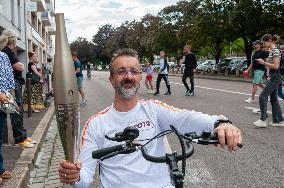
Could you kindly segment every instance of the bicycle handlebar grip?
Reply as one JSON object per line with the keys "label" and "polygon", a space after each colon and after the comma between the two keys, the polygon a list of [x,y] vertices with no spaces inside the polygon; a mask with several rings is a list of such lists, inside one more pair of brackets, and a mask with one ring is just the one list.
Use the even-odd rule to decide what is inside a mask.
{"label": "bicycle handlebar grip", "polygon": [[100,149],[92,152],[92,158],[97,159],[99,159],[104,156],[110,153],[118,151],[123,150],[123,145],[116,145],[114,146],[113,146],[105,148]]}
{"label": "bicycle handlebar grip", "polygon": [[[141,147],[141,152],[144,158],[149,161],[157,163],[165,163],[167,160],[166,156],[162,156],[158,157],[152,156],[148,154],[146,149],[145,147]],[[193,145],[188,142],[186,142],[185,145],[186,148],[185,153],[185,158],[187,158],[191,156],[194,152],[194,150]],[[177,160],[181,160],[183,157],[181,152],[179,152],[176,157]]]}

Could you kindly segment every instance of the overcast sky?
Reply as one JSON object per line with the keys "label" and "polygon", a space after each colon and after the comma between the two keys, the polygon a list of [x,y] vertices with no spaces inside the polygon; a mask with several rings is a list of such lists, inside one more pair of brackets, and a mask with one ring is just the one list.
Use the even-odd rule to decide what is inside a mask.
{"label": "overcast sky", "polygon": [[57,13],[61,12],[65,13],[66,24],[69,42],[74,41],[77,37],[81,36],[91,40],[93,35],[97,32],[99,27],[104,24],[109,23],[115,26],[119,26],[125,21],[131,21],[135,19],[138,20],[148,13],[156,15],[161,10],[165,7],[171,5],[175,4],[180,0],[56,0],[56,11]]}

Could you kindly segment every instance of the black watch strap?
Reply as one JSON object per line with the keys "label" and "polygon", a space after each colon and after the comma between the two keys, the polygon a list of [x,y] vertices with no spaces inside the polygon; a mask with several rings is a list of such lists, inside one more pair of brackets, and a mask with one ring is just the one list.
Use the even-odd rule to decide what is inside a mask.
{"label": "black watch strap", "polygon": [[232,122],[230,120],[226,119],[220,119],[216,121],[214,125],[214,129],[218,127],[220,123],[228,123],[232,124]]}

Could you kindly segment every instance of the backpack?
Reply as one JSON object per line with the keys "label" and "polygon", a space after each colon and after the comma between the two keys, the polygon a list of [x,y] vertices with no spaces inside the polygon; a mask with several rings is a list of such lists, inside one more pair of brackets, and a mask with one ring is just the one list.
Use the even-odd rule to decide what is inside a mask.
{"label": "backpack", "polygon": [[281,52],[280,61],[280,67],[279,65],[280,72],[283,76],[284,74],[284,54],[282,53]]}

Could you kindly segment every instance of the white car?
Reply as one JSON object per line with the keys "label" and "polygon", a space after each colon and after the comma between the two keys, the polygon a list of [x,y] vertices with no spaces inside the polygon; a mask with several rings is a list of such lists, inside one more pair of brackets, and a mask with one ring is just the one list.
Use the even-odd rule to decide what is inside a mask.
{"label": "white car", "polygon": [[198,65],[196,69],[198,71],[203,71],[207,73],[209,73],[216,70],[216,61],[214,60],[206,60],[206,61]]}

